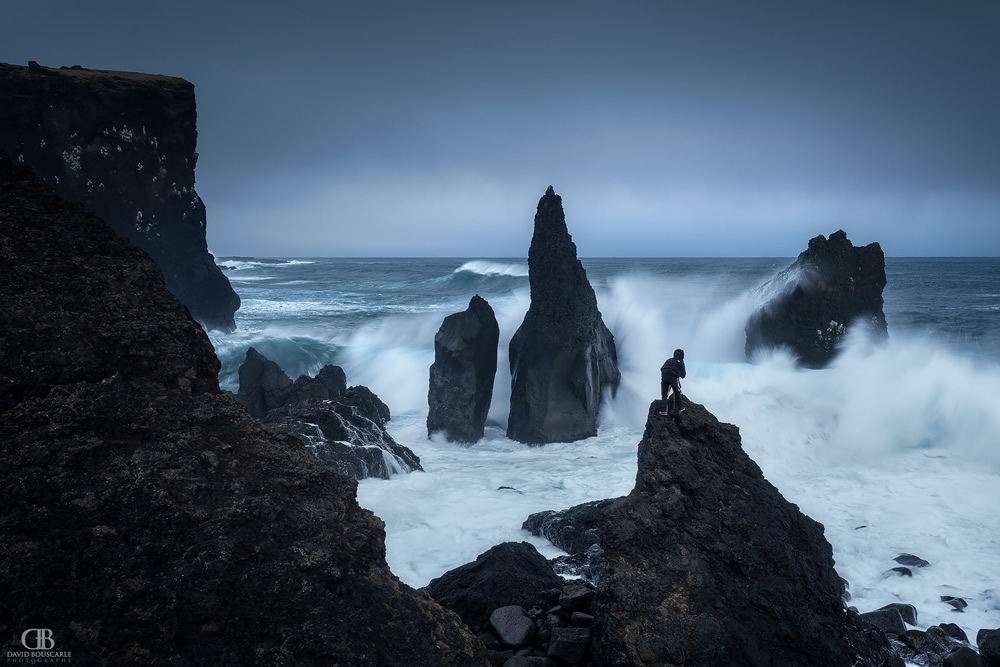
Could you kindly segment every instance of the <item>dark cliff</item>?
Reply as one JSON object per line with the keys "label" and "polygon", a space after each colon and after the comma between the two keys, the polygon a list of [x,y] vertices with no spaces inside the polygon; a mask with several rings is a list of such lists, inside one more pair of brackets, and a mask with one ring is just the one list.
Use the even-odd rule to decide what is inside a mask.
{"label": "dark cliff", "polygon": [[194,85],[180,78],[125,72],[0,64],[0,148],[14,161],[29,164],[40,179],[54,187],[63,199],[83,203],[116,231],[150,254],[164,275],[168,289],[188,307],[194,317],[211,329],[234,330],[234,314],[241,302],[206,247],[206,208],[194,189],[197,139]]}
{"label": "dark cliff", "polygon": [[607,387],[616,389],[620,379],[614,337],[603,322],[594,291],[588,280],[567,227],[561,199],[550,186],[538,203],[528,260],[531,301],[527,315],[510,341],[509,356],[512,379],[511,402],[507,434],[511,439],[530,444],[573,441],[596,435],[598,415],[602,392]]}
{"label": "dark cliff", "polygon": [[751,360],[759,349],[782,347],[791,350],[797,357],[800,365],[810,368],[823,368],[837,355],[839,342],[854,328],[863,328],[874,340],[885,341],[888,336],[882,293],[886,283],[884,253],[877,242],[858,248],[849,241],[845,232],[841,230],[827,238],[821,235],[810,240],[808,246],[791,265],[772,280],[758,289],[757,294],[765,303],[751,316],[746,325],[746,356]]}
{"label": "dark cliff", "polygon": [[29,628],[50,628],[56,651],[71,652],[73,664],[214,664],[486,665],[485,651],[455,615],[398,581],[385,564],[383,523],[355,502],[356,482],[322,465],[295,437],[259,423],[217,385],[218,363],[206,334],[164,286],[161,273],[144,252],[133,247],[81,205],[67,203],[23,168],[0,159],[0,437],[0,652],[23,650],[17,639]]}
{"label": "dark cliff", "polygon": [[428,413],[427,421],[428,435],[443,431],[449,441],[471,443],[479,441],[483,436],[492,397],[497,364],[497,347],[499,339],[499,328],[493,309],[485,299],[475,294],[466,310],[446,317],[434,338],[435,360],[429,370]]}

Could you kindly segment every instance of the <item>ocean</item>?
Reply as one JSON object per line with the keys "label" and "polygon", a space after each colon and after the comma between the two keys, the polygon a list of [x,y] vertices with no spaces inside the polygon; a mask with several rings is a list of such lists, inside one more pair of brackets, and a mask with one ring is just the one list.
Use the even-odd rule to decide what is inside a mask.
{"label": "ocean", "polygon": [[[425,471],[359,482],[358,501],[385,521],[387,561],[398,578],[417,588],[502,541],[529,541],[549,558],[562,552],[519,529],[529,513],[627,494],[634,484],[637,448],[650,402],[659,396],[659,366],[678,347],[685,349],[688,372],[684,394],[740,429],[744,448],[786,498],[824,526],[840,575],[850,582],[851,604],[864,613],[896,601],[915,605],[919,629],[946,622],[959,624],[973,641],[980,628],[1000,628],[1000,258],[887,258],[884,297],[890,337],[887,347],[852,337],[830,369],[798,370],[788,356],[777,352],[751,365],[744,360],[744,322],[754,306],[753,290],[790,264],[794,258],[583,258],[605,321],[615,336],[623,378],[617,396],[603,405],[598,436],[579,442],[528,447],[504,438],[510,379],[506,348],[530,303],[525,259],[462,259],[222,258],[220,262],[242,300],[235,334],[210,334],[222,365],[222,387],[237,390],[237,370],[250,345],[276,362],[293,378],[331,363],[344,367],[349,384],[367,385],[392,409],[391,435],[419,455]],[[445,316],[465,309],[474,293],[486,298],[497,314],[501,337],[493,402],[484,440],[469,447],[426,436],[428,376],[435,334]],[[929,561],[907,578],[887,573],[903,552]],[[963,598],[969,605],[959,613],[941,596]]]}

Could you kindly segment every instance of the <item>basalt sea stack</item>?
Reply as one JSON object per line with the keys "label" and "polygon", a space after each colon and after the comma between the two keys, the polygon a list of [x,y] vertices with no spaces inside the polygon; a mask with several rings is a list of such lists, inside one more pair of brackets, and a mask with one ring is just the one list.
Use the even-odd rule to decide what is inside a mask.
{"label": "basalt sea stack", "polygon": [[510,368],[512,377],[511,400],[507,434],[511,439],[530,444],[573,441],[596,435],[599,405],[604,388],[616,389],[620,378],[614,337],[603,322],[594,291],[588,280],[567,227],[561,200],[550,185],[538,204],[528,259],[531,303],[523,322],[512,338],[509,349]]}
{"label": "basalt sea stack", "polygon": [[356,481],[330,470],[292,436],[259,423],[217,385],[219,364],[207,335],[180,302],[165,289],[161,273],[147,255],[116,234],[82,205],[64,202],[47,186],[0,156],[0,472],[0,655],[26,650],[20,640],[30,629],[46,629],[44,646],[68,655],[67,663],[86,665],[488,665],[485,649],[456,616],[394,578],[386,563],[383,522],[356,504]]}
{"label": "basalt sea stack", "polygon": [[791,350],[797,357],[800,365],[810,368],[822,368],[829,364],[837,352],[838,344],[851,329],[861,327],[876,341],[885,341],[888,336],[882,293],[886,283],[884,254],[878,243],[856,248],[841,229],[827,238],[821,235],[810,240],[807,250],[803,251],[792,265],[756,291],[763,304],[746,323],[746,355],[751,361],[758,350],[779,347]]}
{"label": "basalt sea stack", "polygon": [[470,301],[467,310],[447,316],[434,338],[435,360],[429,370],[428,415],[427,421],[428,433],[443,432],[449,441],[471,443],[482,439],[493,392],[493,384],[497,367],[497,348],[499,337],[499,327],[493,310],[485,299],[476,294]]}
{"label": "basalt sea stack", "polygon": [[0,64],[0,148],[14,161],[29,164],[40,179],[54,187],[64,199],[83,203],[120,234],[148,252],[163,273],[168,289],[189,308],[194,317],[211,329],[232,330],[240,300],[206,248],[206,208],[194,189],[197,139],[194,86],[183,79],[135,73],[66,68],[46,68],[33,63],[28,67]]}

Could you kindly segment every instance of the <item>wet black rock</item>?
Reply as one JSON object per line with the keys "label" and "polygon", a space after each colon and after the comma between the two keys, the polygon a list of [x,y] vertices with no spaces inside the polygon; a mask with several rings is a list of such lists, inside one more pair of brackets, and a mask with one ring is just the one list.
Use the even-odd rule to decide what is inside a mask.
{"label": "wet black rock", "polygon": [[365,386],[346,387],[346,375],[340,367],[331,365],[324,366],[315,377],[301,376],[293,382],[278,365],[251,347],[238,372],[240,384],[236,397],[254,417],[267,424],[293,433],[307,443],[319,458],[341,473],[359,479],[374,477],[386,479],[392,474],[422,470],[417,455],[394,440],[384,426],[390,419],[390,409]]}
{"label": "wet black rock", "polygon": [[596,435],[602,391],[616,389],[620,379],[614,337],[603,322],[594,291],[588,280],[567,227],[561,199],[550,186],[538,203],[528,260],[531,303],[522,323],[511,339],[509,353],[512,382],[507,434],[509,438],[528,444],[575,441]]}
{"label": "wet black rock", "polygon": [[497,608],[516,604],[526,609],[541,605],[547,590],[562,587],[563,583],[542,555],[529,543],[508,542],[498,545],[479,555],[475,561],[458,567],[432,580],[425,589],[439,604],[457,613],[467,625],[476,632],[487,627],[490,615]]}
{"label": "wet black rock", "polygon": [[531,646],[536,634],[536,624],[521,605],[508,605],[496,609],[490,614],[489,623],[498,637],[502,645],[519,649]]}
{"label": "wet black rock", "polygon": [[864,613],[860,615],[862,619],[880,630],[890,637],[896,637],[907,629],[900,611],[897,607],[887,606],[875,611]]}
{"label": "wet black rock", "polygon": [[955,649],[944,657],[942,663],[942,667],[981,667],[980,656],[976,651],[969,647],[962,646]]}
{"label": "wet black rock", "polygon": [[881,611],[889,609],[894,609],[898,611],[903,621],[911,625],[916,625],[918,617],[916,609],[914,605],[903,603],[891,603],[882,607],[876,611]]}
{"label": "wet black rock", "polygon": [[476,295],[470,300],[467,310],[447,316],[434,338],[435,360],[430,368],[428,400],[429,408],[427,420],[428,435],[443,431],[448,441],[474,443],[482,438],[491,402],[497,366],[497,349],[499,338],[499,327],[493,310],[487,301]]}
{"label": "wet black rock", "polygon": [[639,446],[636,484],[631,494],[598,507],[597,533],[607,561],[593,604],[595,635],[592,650],[595,659],[609,665],[703,664],[780,665],[879,665],[891,655],[885,636],[842,607],[843,584],[833,568],[832,550],[820,526],[784,499],[742,449],[737,427],[720,422],[701,405],[693,403],[677,419],[659,416],[657,400],[650,407],[646,429]]}
{"label": "wet black rock", "polygon": [[984,667],[1000,667],[1000,629],[980,629],[977,634],[977,644],[981,661]]}
{"label": "wet black rock", "polygon": [[32,627],[50,629],[56,650],[72,653],[72,664],[103,665],[482,665],[488,664],[485,649],[456,616],[393,577],[386,563],[383,522],[356,504],[357,482],[324,466],[294,436],[258,423],[217,384],[219,364],[206,333],[167,289],[155,263],[84,208],[59,199],[53,190],[0,157],[0,415],[0,626],[0,654],[24,650],[19,638]]}
{"label": "wet black rock", "polygon": [[810,240],[807,250],[803,251],[793,264],[757,290],[757,296],[763,302],[746,323],[746,355],[751,361],[763,349],[782,347],[791,350],[802,366],[810,368],[826,367],[837,353],[839,344],[847,334],[857,328],[865,330],[874,340],[883,341],[888,337],[882,293],[886,283],[884,255],[878,243],[856,248],[841,229],[827,238],[821,235]]}
{"label": "wet black rock", "polygon": [[946,604],[952,607],[953,611],[960,612],[964,612],[964,610],[968,605],[967,601],[963,598],[951,596],[940,596],[940,600]]}
{"label": "wet black rock", "polygon": [[894,558],[894,561],[904,566],[915,567],[920,568],[929,567],[929,562],[915,555],[904,553]]}
{"label": "wet black rock", "polygon": [[168,289],[188,307],[193,317],[211,329],[235,330],[234,313],[240,306],[240,299],[206,247],[206,208],[194,188],[197,138],[194,85],[180,78],[136,73],[68,68],[24,67],[0,63],[0,147],[13,161],[26,163],[65,200],[83,203],[117,232],[148,253],[160,268]]}

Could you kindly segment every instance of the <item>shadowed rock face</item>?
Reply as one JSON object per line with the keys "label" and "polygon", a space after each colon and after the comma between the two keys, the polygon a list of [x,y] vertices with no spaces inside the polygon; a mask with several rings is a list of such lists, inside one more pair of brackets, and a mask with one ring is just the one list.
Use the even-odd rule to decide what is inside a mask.
{"label": "shadowed rock face", "polygon": [[14,161],[29,164],[40,179],[54,187],[63,198],[85,204],[115,230],[150,254],[164,275],[168,289],[188,307],[194,317],[211,329],[234,330],[234,314],[241,302],[206,247],[206,209],[194,189],[197,139],[194,86],[183,79],[126,72],[0,65],[0,148]]}
{"label": "shadowed rock face", "polygon": [[62,202],[51,189],[0,156],[0,387],[0,600],[0,652],[23,650],[18,639],[27,628],[51,628],[56,650],[72,652],[73,664],[217,664],[487,665],[485,650],[455,615],[395,579],[385,563],[383,523],[355,502],[356,482],[319,462],[296,438],[258,423],[217,385],[218,363],[206,334],[164,286],[161,273],[150,260],[81,205]]}
{"label": "shadowed rock face", "polygon": [[788,348],[795,354],[802,366],[813,368],[826,367],[836,354],[838,345],[847,333],[856,327],[865,329],[874,340],[886,340],[888,336],[882,293],[886,283],[884,255],[878,243],[856,248],[841,229],[827,238],[821,235],[810,240],[807,250],[803,251],[794,263],[756,292],[766,302],[750,318],[746,326],[746,356],[752,360],[757,350],[778,347]]}
{"label": "shadowed rock face", "polygon": [[512,379],[511,404],[507,436],[528,444],[573,441],[596,435],[598,412],[602,391],[606,386],[616,390],[620,377],[614,338],[602,320],[594,291],[578,258],[576,248],[567,229],[561,199],[550,186],[539,202],[534,222],[534,231],[528,258],[531,304],[523,322],[511,340],[509,354]]}
{"label": "shadowed rock face", "polygon": [[435,360],[430,368],[428,397],[429,409],[427,421],[428,433],[444,432],[448,441],[472,443],[482,439],[491,401],[497,365],[497,347],[499,339],[499,327],[493,310],[487,301],[476,295],[471,299],[467,310],[446,317],[435,337]]}
{"label": "shadowed rock face", "polygon": [[691,402],[679,418],[658,416],[658,402],[653,402],[638,453],[638,469],[634,491],[605,508],[606,519],[599,535],[607,563],[594,604],[597,632],[594,652],[608,665],[705,665],[878,665],[889,655],[886,640],[843,609],[841,582],[833,567],[832,549],[823,534],[823,528],[782,497],[742,449],[737,427],[720,422],[703,407]]}
{"label": "shadowed rock face", "polygon": [[236,399],[247,408],[250,414],[264,423],[287,431],[301,438],[319,458],[339,472],[360,480],[370,477],[388,479],[392,473],[404,473],[422,469],[417,455],[393,439],[384,426],[390,419],[390,409],[365,386],[347,387],[344,369],[333,365],[324,366],[315,377],[303,375],[293,382],[276,363],[268,359],[251,347],[238,371],[240,383]]}

